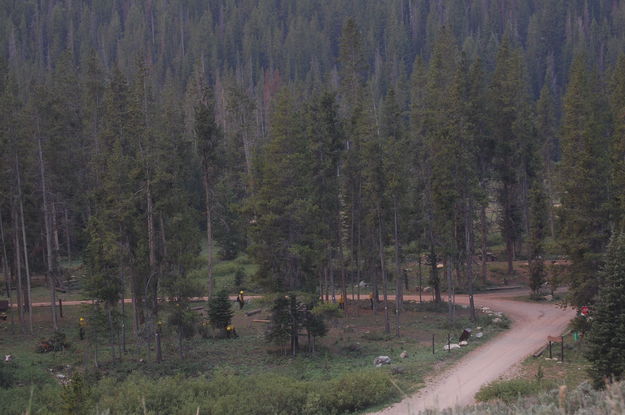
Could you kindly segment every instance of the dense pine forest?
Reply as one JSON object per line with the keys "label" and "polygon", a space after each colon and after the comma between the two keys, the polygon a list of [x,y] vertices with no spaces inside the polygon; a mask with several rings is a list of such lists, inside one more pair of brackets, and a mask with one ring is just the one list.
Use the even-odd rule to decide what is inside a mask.
{"label": "dense pine forest", "polygon": [[52,325],[58,327],[57,292],[72,283],[70,268],[80,263],[80,284],[94,304],[92,312],[113,344],[125,343],[124,318],[130,318],[136,338],[154,339],[163,324],[172,326],[181,341],[195,330],[191,298],[216,295],[214,263],[247,254],[256,267],[253,279],[257,292],[303,292],[332,301],[352,297],[361,280],[371,287],[376,310],[385,313],[385,332],[399,335],[403,293],[406,257],[414,258],[437,303],[458,289],[472,296],[475,287],[486,285],[490,240],[496,235],[511,279],[518,259],[528,261],[530,288],[537,293],[548,278],[547,261],[558,259],[568,263],[561,285],[570,285],[567,302],[575,307],[594,305],[603,282],[604,255],[612,236],[623,230],[625,207],[625,2],[614,0],[229,0],[202,1],[194,0],[2,0],[0,4],[0,226],[3,291],[19,311],[17,322],[24,333],[33,332],[31,282],[34,275],[46,276]]}

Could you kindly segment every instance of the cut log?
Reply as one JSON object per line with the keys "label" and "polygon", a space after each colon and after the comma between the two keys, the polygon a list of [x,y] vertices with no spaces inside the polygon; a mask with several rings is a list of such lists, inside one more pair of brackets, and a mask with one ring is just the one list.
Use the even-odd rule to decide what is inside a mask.
{"label": "cut log", "polygon": [[253,320],[252,321],[252,322],[257,323],[263,323],[267,324],[271,322],[270,320],[260,319],[255,319]]}
{"label": "cut log", "polygon": [[543,346],[531,356],[535,357],[533,358],[537,358],[541,356],[548,347],[547,343],[546,345]]}
{"label": "cut log", "polygon": [[248,317],[252,316],[261,312],[262,312],[262,309],[254,309],[256,310],[252,310],[245,312],[245,315]]}

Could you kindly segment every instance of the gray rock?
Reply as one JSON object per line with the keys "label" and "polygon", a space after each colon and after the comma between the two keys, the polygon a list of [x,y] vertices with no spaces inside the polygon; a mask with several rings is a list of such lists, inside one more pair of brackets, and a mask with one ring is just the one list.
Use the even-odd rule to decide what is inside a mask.
{"label": "gray rock", "polygon": [[400,355],[400,358],[404,359],[408,358],[408,354],[407,351],[403,351]]}
{"label": "gray rock", "polygon": [[380,367],[384,365],[390,365],[392,361],[390,357],[388,356],[379,356],[375,358],[373,363],[376,367]]}
{"label": "gray rock", "polygon": [[447,351],[448,350],[460,349],[462,347],[458,344],[453,344],[453,343],[448,346],[449,345],[445,345],[443,348],[443,350]]}
{"label": "gray rock", "polygon": [[476,339],[477,338],[481,338],[483,337],[483,333],[481,332],[479,332],[475,334]]}

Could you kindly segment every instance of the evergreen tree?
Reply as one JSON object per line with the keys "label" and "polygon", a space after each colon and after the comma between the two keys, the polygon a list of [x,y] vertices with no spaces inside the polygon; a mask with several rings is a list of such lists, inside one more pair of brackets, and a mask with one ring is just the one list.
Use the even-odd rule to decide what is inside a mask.
{"label": "evergreen tree", "polygon": [[271,311],[271,321],[266,334],[266,340],[282,346],[284,355],[286,353],[286,342],[291,338],[291,326],[292,320],[289,309],[289,301],[288,297],[279,295],[274,302]]}
{"label": "evergreen tree", "polygon": [[211,323],[215,328],[225,331],[227,326],[231,323],[234,312],[232,309],[232,303],[229,298],[227,291],[221,289],[209,302],[208,316]]}
{"label": "evergreen tree", "polygon": [[625,346],[621,340],[625,332],[625,305],[623,301],[625,294],[625,234],[621,233],[613,237],[607,249],[604,268],[601,273],[603,283],[595,306],[592,310],[593,323],[588,340],[589,348],[586,355],[592,364],[590,372],[596,387],[605,386],[604,380],[621,380],[625,370]]}
{"label": "evergreen tree", "polygon": [[218,165],[222,135],[221,130],[217,124],[215,119],[213,97],[209,91],[203,91],[203,95],[195,110],[195,130],[197,141],[197,146],[202,168],[202,181],[204,189],[204,205],[206,217],[206,223],[207,245],[208,250],[207,259],[208,263],[207,267],[208,271],[208,290],[209,298],[212,297],[214,289],[213,268],[213,236],[212,225],[213,219],[212,215],[214,195],[219,164]]}
{"label": "evergreen tree", "polygon": [[517,245],[520,241],[523,230],[523,209],[521,196],[523,192],[524,168],[524,148],[530,140],[531,134],[530,122],[531,116],[527,99],[527,92],[520,52],[512,47],[509,37],[505,37],[499,49],[497,56],[497,63],[490,87],[490,111],[491,131],[495,142],[494,167],[499,182],[498,199],[500,210],[500,228],[506,244],[506,254],[508,265],[507,274],[513,274],[513,262]]}
{"label": "evergreen tree", "polygon": [[534,182],[530,194],[530,199],[529,203],[530,209],[530,218],[529,253],[530,288],[534,296],[538,295],[539,290],[545,281],[545,272],[544,261],[545,251],[544,240],[546,236],[547,228],[547,196],[545,193],[543,184],[539,177]]}
{"label": "evergreen tree", "polygon": [[593,302],[599,287],[598,272],[601,268],[603,253],[609,237],[609,212],[608,197],[609,175],[609,159],[604,104],[597,92],[598,80],[587,68],[586,58],[578,56],[572,65],[569,83],[564,101],[564,111],[562,133],[562,161],[561,166],[562,188],[562,218],[561,242],[572,264],[569,269],[571,290],[569,294],[571,302],[575,305],[582,306]]}
{"label": "evergreen tree", "polygon": [[622,55],[614,69],[612,84],[611,104],[613,123],[614,121],[612,145],[612,168],[613,194],[614,204],[612,207],[612,212],[616,226],[621,231],[625,230],[625,188],[625,55]]}
{"label": "evergreen tree", "polygon": [[255,215],[251,229],[253,243],[249,250],[259,266],[257,278],[265,286],[274,290],[297,289],[313,290],[317,287],[314,271],[315,241],[317,212],[318,208],[311,200],[311,166],[312,160],[300,116],[300,109],[295,105],[293,97],[285,89],[278,99],[272,118],[271,139],[258,154],[257,175],[257,188],[251,200],[251,210]]}

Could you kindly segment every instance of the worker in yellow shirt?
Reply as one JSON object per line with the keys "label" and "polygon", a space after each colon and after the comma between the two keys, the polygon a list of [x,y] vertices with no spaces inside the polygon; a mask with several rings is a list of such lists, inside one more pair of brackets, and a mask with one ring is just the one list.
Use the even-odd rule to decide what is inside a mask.
{"label": "worker in yellow shirt", "polygon": [[235,328],[232,324],[229,324],[226,328],[226,332],[227,338],[234,338],[238,337],[238,335]]}
{"label": "worker in yellow shirt", "polygon": [[86,320],[84,317],[80,317],[79,320],[79,336],[80,340],[84,340],[85,334]]}

